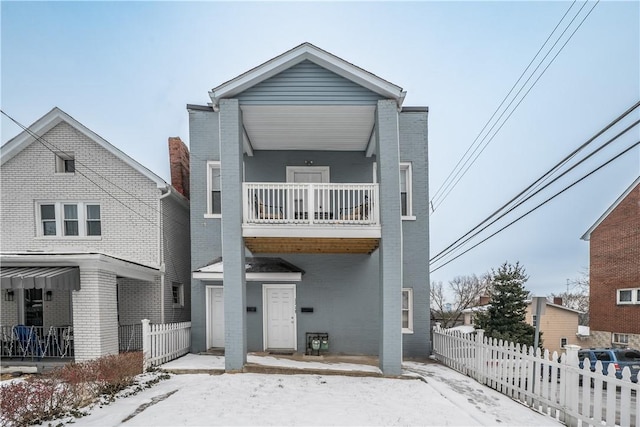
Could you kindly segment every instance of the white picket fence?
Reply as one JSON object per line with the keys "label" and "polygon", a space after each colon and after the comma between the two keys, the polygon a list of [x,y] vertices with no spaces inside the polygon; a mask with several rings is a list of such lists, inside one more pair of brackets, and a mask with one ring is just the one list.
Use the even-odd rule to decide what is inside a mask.
{"label": "white picket fence", "polygon": [[145,370],[149,368],[175,359],[189,352],[191,344],[190,340],[191,332],[191,322],[185,322],[165,324],[151,324],[148,319],[143,319],[142,324],[144,367]]}
{"label": "white picket fence", "polygon": [[551,356],[547,350],[543,351],[484,337],[484,331],[478,330],[472,334],[465,334],[458,331],[449,331],[436,325],[433,335],[433,353],[437,359],[453,369],[472,377],[477,381],[529,406],[570,426],[599,426],[603,425],[640,426],[640,384],[630,382],[630,369],[624,368],[621,379],[616,378],[614,364],[609,364],[607,375],[603,374],[602,363],[598,361],[593,373],[588,360],[579,368],[578,351],[580,346],[566,345],[566,352],[559,356],[555,351]]}

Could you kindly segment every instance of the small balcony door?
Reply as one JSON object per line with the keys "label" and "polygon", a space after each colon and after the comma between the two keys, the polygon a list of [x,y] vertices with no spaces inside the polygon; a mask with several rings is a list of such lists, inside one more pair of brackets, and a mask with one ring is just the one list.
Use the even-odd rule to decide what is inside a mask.
{"label": "small balcony door", "polygon": [[[329,174],[330,166],[288,166],[286,170],[287,174],[287,182],[298,183],[329,183],[330,179]],[[309,203],[308,197],[310,196],[306,190],[299,190],[289,198],[293,201],[293,217],[300,219],[308,219],[309,215],[308,209]],[[316,212],[322,211],[324,201],[319,193],[315,192],[313,196],[314,207]]]}

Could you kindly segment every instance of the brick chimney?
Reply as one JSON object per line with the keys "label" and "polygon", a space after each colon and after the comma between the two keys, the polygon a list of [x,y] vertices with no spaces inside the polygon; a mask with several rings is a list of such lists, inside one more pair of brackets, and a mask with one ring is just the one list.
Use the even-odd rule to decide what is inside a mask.
{"label": "brick chimney", "polygon": [[171,175],[171,183],[174,188],[188,199],[190,198],[190,189],[189,185],[190,169],[190,157],[188,148],[180,138],[181,137],[168,137],[170,169]]}
{"label": "brick chimney", "polygon": [[479,304],[480,306],[489,304],[490,300],[490,297],[486,295],[482,295],[484,296],[480,296],[479,300]]}
{"label": "brick chimney", "polygon": [[561,306],[563,305],[563,301],[562,297],[554,297],[553,300],[553,304]]}

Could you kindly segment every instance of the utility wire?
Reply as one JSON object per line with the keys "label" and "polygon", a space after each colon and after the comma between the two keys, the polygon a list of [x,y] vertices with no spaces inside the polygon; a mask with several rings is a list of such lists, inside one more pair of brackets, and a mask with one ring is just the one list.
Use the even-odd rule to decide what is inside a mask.
{"label": "utility wire", "polygon": [[[554,173],[571,159],[578,153],[611,128],[631,113],[640,106],[640,100],[616,118],[573,151],[566,156],[560,161],[531,184],[498,209],[491,214],[469,231],[448,246],[429,260],[433,263],[439,257],[463,239],[500,213],[515,201]],[[630,129],[628,127],[623,133]]]}
{"label": "utility wire", "polygon": [[481,130],[450,172],[441,186],[436,191],[431,200],[432,203],[436,201],[441,191],[447,188],[449,180],[456,171],[458,167],[475,144],[479,138],[504,104],[531,66],[535,60],[554,34],[577,0],[574,0],[549,35],[532,59],[505,96]]}
{"label": "utility wire", "polygon": [[[121,200],[107,189],[103,187],[81,170],[77,169],[77,164],[84,168],[88,171],[96,175],[104,181],[122,191],[134,199],[145,205],[154,212],[161,215],[166,216],[171,220],[182,226],[187,226],[187,224],[181,222],[174,218],[170,217],[165,213],[158,210],[157,207],[149,203],[110,180],[109,178],[102,175],[75,159],[74,160],[76,166],[75,171],[123,206],[144,220],[155,226],[158,224]],[[45,148],[54,154],[66,154],[54,144],[46,140],[44,137],[37,134],[27,127],[9,115],[4,110],[0,110],[1,113],[38,141]]]}
{"label": "utility wire", "polygon": [[[589,11],[547,65],[511,111],[491,137],[485,143],[481,150],[480,150],[471,161],[471,157],[466,160],[462,167],[467,166],[461,174],[459,169],[456,173],[457,178],[454,183],[449,183],[448,189],[439,202],[432,206],[432,211],[435,211],[444,201],[473,164],[499,132],[516,110],[522,102],[562,51],[597,5],[600,0],[597,0],[593,7]],[[502,113],[486,135],[482,139],[480,144],[484,141],[508,109],[513,103],[529,81],[559,41],[562,36],[585,6],[586,2],[574,17],[531,75],[523,85],[509,104]],[[470,155],[473,156],[480,146],[479,144]]]}
{"label": "utility wire", "polygon": [[[153,205],[149,203],[115,183],[108,178],[102,175],[76,159],[74,159],[75,171],[93,184],[117,202],[142,219],[155,227],[159,225],[121,200],[88,176],[82,170],[78,170],[77,165],[83,167],[103,180],[122,191],[134,199],[145,205],[155,213],[161,216],[163,221],[167,218],[182,227],[188,227],[188,225],[160,210]],[[69,154],[33,131],[0,109],[1,113],[42,144],[42,146],[54,154]],[[173,259],[173,255],[169,251],[165,251],[166,257],[170,262],[176,277],[180,277]]]}
{"label": "utility wire", "polygon": [[622,156],[634,148],[640,145],[640,141],[636,141],[636,142],[606,162],[563,189],[539,204],[511,222],[474,245],[458,255],[435,268],[429,271],[432,273],[436,271],[450,263],[496,235],[517,222],[539,208],[574,186],[588,177]]}
{"label": "utility wire", "polygon": [[[548,183],[536,191],[520,201],[508,210],[480,229],[465,239],[461,242],[459,241],[463,238],[458,239],[455,243],[460,242],[460,243],[454,246],[450,244],[450,249],[441,252],[429,261],[433,262],[437,262],[446,256],[459,248],[464,244],[517,208],[548,187],[596,154],[640,123],[639,119],[625,129],[610,139],[602,145],[565,171]],[[472,232],[468,232],[464,237]],[[474,230],[478,227],[477,225]]]}

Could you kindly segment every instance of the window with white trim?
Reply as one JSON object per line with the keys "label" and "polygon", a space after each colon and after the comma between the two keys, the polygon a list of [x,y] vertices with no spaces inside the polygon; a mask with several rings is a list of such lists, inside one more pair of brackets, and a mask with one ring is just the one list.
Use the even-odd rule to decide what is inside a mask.
{"label": "window with white trim", "polygon": [[173,306],[176,307],[183,307],[184,305],[184,288],[183,284],[176,282],[172,282],[172,298]]}
{"label": "window with white trim", "polygon": [[55,154],[55,169],[56,173],[68,173],[72,174],[75,173],[75,157],[73,153],[67,152],[61,152]]}
{"label": "window with white trim", "polygon": [[413,333],[413,288],[402,288],[402,333]]}
{"label": "window with white trim", "polygon": [[220,177],[221,173],[220,165],[220,161],[207,161],[207,208],[206,215],[212,217],[221,217],[221,181]]}
{"label": "window with white trim", "polygon": [[568,343],[568,339],[563,337],[563,338],[560,339],[560,348],[562,349],[566,348],[565,347]]}
{"label": "window with white trim", "polygon": [[37,231],[37,236],[66,237],[83,237],[90,236],[97,237],[101,236],[101,226],[100,205],[92,202],[38,202],[36,209],[36,214],[39,225]]}
{"label": "window with white trim", "polygon": [[537,324],[537,315],[533,314],[532,317],[532,326],[534,326],[534,328]]}
{"label": "window with white trim", "polygon": [[401,214],[403,219],[414,219],[412,208],[412,168],[410,162],[402,162],[400,165],[400,185],[401,207]]}
{"label": "window with white trim", "polygon": [[612,344],[628,344],[629,342],[629,335],[627,334],[613,333],[612,336]]}
{"label": "window with white trim", "polygon": [[630,288],[626,289],[617,289],[617,304],[640,304],[640,288]]}

